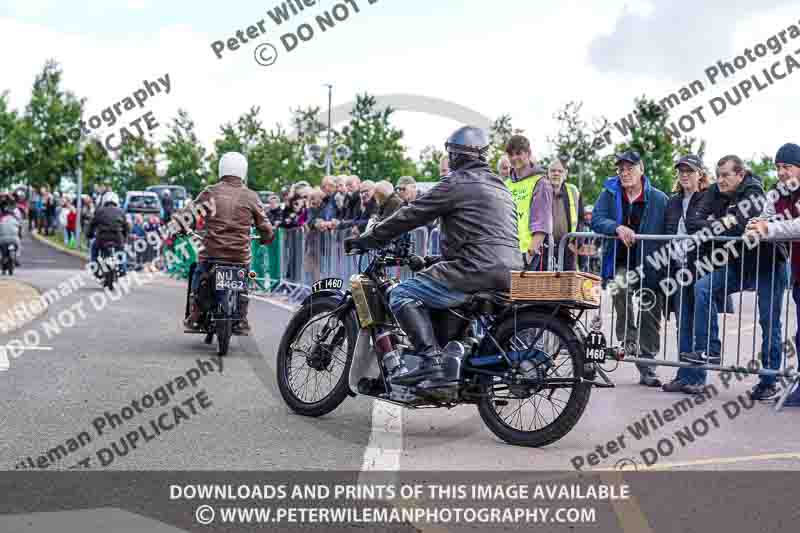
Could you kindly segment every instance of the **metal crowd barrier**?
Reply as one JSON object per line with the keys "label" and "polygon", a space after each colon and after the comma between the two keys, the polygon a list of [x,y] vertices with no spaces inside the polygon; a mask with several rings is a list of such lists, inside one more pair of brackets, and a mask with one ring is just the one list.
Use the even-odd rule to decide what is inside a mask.
{"label": "metal crowd barrier", "polygon": [[[626,356],[620,360],[650,366],[666,366],[790,378],[790,383],[797,383],[800,378],[796,368],[788,365],[788,358],[797,361],[796,335],[799,318],[790,312],[791,279],[788,259],[785,268],[778,265],[777,247],[773,245],[769,265],[762,266],[762,246],[789,242],[771,240],[748,243],[743,237],[656,235],[636,235],[638,246],[631,248],[624,271],[644,273],[630,277],[617,272],[616,260],[613,266],[613,283],[604,279],[600,309],[585,314],[585,326],[597,325],[599,319],[610,345],[615,347]],[[694,349],[694,328],[681,333],[685,298],[691,297],[686,290],[682,290],[679,281],[692,281],[691,286],[715,272],[724,270],[722,297],[714,301],[713,277],[707,279],[712,295],[706,328],[707,344],[697,349],[707,352],[716,352],[711,333],[714,307],[723,317],[718,321],[720,364],[694,364],[679,360],[679,334],[683,333],[691,336],[690,346]],[[760,321],[770,324],[777,322],[782,329],[779,368],[762,368],[761,354],[756,347],[756,336]],[[568,266],[567,252],[570,241],[601,242],[599,253],[607,246],[614,246],[618,238],[594,233],[576,232],[565,235],[558,246],[558,270],[582,270],[581,260]],[[734,255],[730,248],[735,248],[740,255],[746,252],[756,255],[755,287],[745,286],[745,260],[735,264],[738,269],[738,286],[727,286],[732,264],[727,259],[722,266],[722,254],[718,255],[717,266],[713,261],[714,254],[722,248],[729,248],[728,256]],[[659,359],[643,358],[641,340],[643,314],[654,310],[659,315],[655,317],[661,338]],[[679,254],[672,254],[677,242],[695,241],[694,249],[699,251],[703,243],[710,243],[710,251],[700,252],[701,260],[691,268],[685,255],[681,264]],[[624,291],[625,301],[632,300],[633,320],[628,320],[628,305],[624,305],[625,317],[614,316],[619,305],[611,305],[612,291]],[[648,287],[646,277],[645,260],[650,266],[661,265],[663,273],[657,281],[660,290],[655,291]],[[676,298],[676,327],[669,335],[670,309],[666,307],[666,292],[673,291],[672,298]],[[642,243],[650,241],[662,242],[661,246],[646,259]],[[760,318],[759,299],[763,294],[771,299],[764,304],[768,317]],[[742,341],[742,333],[752,333],[748,360]],[[729,331],[728,314],[739,315],[734,320],[736,331]],[[774,333],[766,341],[768,354],[772,351]],[[733,295],[736,309],[731,309],[729,298]],[[745,319],[745,313],[751,311],[753,320]],[[636,328],[635,336],[628,333],[631,326]],[[786,289],[779,289],[784,282]],[[621,318],[624,327],[619,327]],[[729,339],[732,333],[736,339]]]}
{"label": "metal crowd barrier", "polygon": [[[344,240],[353,235],[351,229],[320,232],[315,230],[310,231],[300,228],[278,230],[282,236],[280,244],[271,244],[277,247],[280,267],[280,277],[275,283],[270,292],[275,295],[286,296],[290,302],[297,303],[310,294],[313,283],[318,280],[333,277],[348,280],[354,274],[359,273],[359,260],[365,267],[368,259],[355,256],[349,256],[344,253]],[[429,253],[428,246],[430,240],[427,228],[417,228],[411,232],[414,253],[420,255],[434,255]],[[401,280],[414,276],[407,268],[399,269],[393,274]]]}

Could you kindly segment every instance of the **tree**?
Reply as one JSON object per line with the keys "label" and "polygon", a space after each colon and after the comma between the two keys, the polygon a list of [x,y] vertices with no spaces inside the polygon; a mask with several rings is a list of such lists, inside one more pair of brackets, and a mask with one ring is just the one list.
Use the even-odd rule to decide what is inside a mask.
{"label": "tree", "polygon": [[766,154],[761,154],[760,158],[753,158],[745,161],[745,166],[751,170],[753,174],[759,177],[763,180],[765,190],[767,190],[774,186],[777,182],[777,170],[772,158]]}
{"label": "tree", "polygon": [[159,148],[153,143],[152,138],[134,136],[124,143],[119,153],[115,165],[115,171],[109,180],[114,190],[124,193],[128,191],[143,190],[152,185],[156,185],[160,183],[157,171],[157,160],[160,154]]}
{"label": "tree", "polygon": [[25,118],[30,127],[25,128],[26,145],[34,155],[26,172],[32,185],[46,184],[55,189],[66,169],[74,168],[74,161],[78,151],[78,141],[81,135],[71,135],[77,132],[84,102],[78,100],[74,93],[61,90],[62,71],[56,60],[48,60],[40,73],[36,76],[30,101],[26,109]]}
{"label": "tree", "polygon": [[167,158],[169,162],[166,172],[167,183],[184,186],[191,197],[194,197],[200,193],[207,183],[209,176],[205,158],[206,154],[205,148],[201,145],[195,133],[195,125],[186,110],[180,108],[177,115],[170,124],[168,138],[161,145],[161,151]]}
{"label": "tree", "polygon": [[[209,183],[215,183],[218,179],[217,171],[219,160],[225,152],[239,152],[249,158],[251,151],[255,149],[265,134],[261,121],[258,116],[260,112],[260,107],[254,106],[238,118],[235,124],[228,122],[220,127],[221,138],[214,142],[215,150],[208,160],[209,166],[212,170],[209,177]],[[252,183],[258,175],[258,168],[253,165],[248,165],[248,183]]]}
{"label": "tree", "polygon": [[568,174],[567,181],[577,185],[585,200],[593,201],[598,196],[603,184],[602,177],[596,175],[594,165],[599,158],[598,151],[592,143],[598,134],[606,128],[607,121],[602,118],[602,125],[591,128],[581,116],[582,102],[571,101],[556,113],[554,117],[559,124],[559,130],[555,136],[547,140],[554,145],[556,156],[566,163]]}
{"label": "tree", "polygon": [[512,127],[511,116],[508,114],[504,114],[495,120],[489,131],[490,142],[489,163],[491,168],[495,170],[500,159],[505,153],[505,149],[508,142],[513,135],[520,135],[524,134],[524,130]]}
{"label": "tree", "polygon": [[16,111],[10,110],[7,102],[8,92],[4,91],[0,96],[0,189],[10,185],[18,173],[18,168],[21,168],[18,162],[21,161],[24,151],[21,139],[23,124]]}
{"label": "tree", "polygon": [[351,114],[352,118],[348,125],[343,128],[342,133],[343,142],[351,149],[352,153],[349,165],[350,170],[364,179],[395,181],[401,175],[412,175],[416,173],[416,165],[406,157],[404,148],[401,143],[403,132],[391,125],[390,118],[394,111],[391,107],[377,110],[375,97],[366,94],[358,96]]}
{"label": "tree", "polygon": [[439,178],[440,159],[445,155],[445,152],[432,145],[428,145],[420,152],[418,165],[417,181],[437,181]]}

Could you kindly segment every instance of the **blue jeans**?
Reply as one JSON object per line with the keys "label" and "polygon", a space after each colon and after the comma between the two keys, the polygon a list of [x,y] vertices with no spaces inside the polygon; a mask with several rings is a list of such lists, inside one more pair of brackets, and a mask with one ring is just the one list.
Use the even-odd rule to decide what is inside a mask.
{"label": "blue jeans", "polygon": [[[694,294],[694,286],[692,285],[683,288],[673,297],[678,299],[678,341],[679,353],[685,353],[693,351],[694,320],[695,301]],[[691,385],[703,385],[706,383],[707,373],[705,369],[694,368],[690,367],[683,367],[678,370],[675,378]],[[717,339],[711,341],[710,351],[718,355],[721,351],[721,342]]]}
{"label": "blue jeans", "polygon": [[[741,264],[736,262],[725,268],[717,270],[701,278],[695,285],[694,344],[694,351],[712,351],[719,341],[718,311],[716,302],[725,299],[715,297],[724,294],[727,282],[727,294],[755,289],[757,295],[759,322],[762,332],[761,354],[763,368],[775,370],[780,369],[782,356],[781,331],[781,311],[784,293],[787,283],[786,270],[783,263],[763,265],[763,260],[758,273],[752,268],[744,270],[744,279],[741,279]],[[761,376],[761,382],[766,385],[773,385],[776,381],[775,376]]]}
{"label": "blue jeans", "polygon": [[395,313],[406,304],[413,302],[421,302],[426,308],[435,309],[445,309],[459,306],[465,303],[470,296],[465,293],[451,289],[425,276],[418,276],[403,282],[390,291],[389,298],[390,309]]}
{"label": "blue jeans", "polygon": [[[792,295],[794,302],[796,305],[796,309],[798,320],[800,320],[800,285],[795,285],[792,291]],[[798,329],[795,335],[795,348],[794,346],[795,353],[800,353],[800,322],[798,322]]]}
{"label": "blue jeans", "polygon": [[209,272],[210,264],[205,261],[199,261],[196,265],[196,267],[192,276],[191,285],[191,292],[196,294],[199,287],[200,279],[201,275]]}

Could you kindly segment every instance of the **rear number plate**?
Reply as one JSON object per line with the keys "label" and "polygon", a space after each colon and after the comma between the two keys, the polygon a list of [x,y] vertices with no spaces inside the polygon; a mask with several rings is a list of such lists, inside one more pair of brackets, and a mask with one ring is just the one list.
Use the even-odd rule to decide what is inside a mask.
{"label": "rear number plate", "polygon": [[242,292],[246,290],[246,282],[248,273],[244,268],[232,267],[217,267],[216,272],[215,285],[217,290],[230,290],[236,292]]}
{"label": "rear number plate", "polygon": [[586,345],[586,362],[595,363],[605,363],[606,359],[606,341],[602,332],[593,331],[589,333]]}

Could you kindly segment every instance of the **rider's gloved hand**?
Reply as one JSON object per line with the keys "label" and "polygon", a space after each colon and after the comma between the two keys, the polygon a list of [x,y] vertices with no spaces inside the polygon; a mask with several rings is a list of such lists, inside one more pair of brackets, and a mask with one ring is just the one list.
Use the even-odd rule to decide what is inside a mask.
{"label": "rider's gloved hand", "polygon": [[443,260],[443,256],[425,256],[424,258],[425,268],[427,268]]}
{"label": "rider's gloved hand", "polygon": [[344,250],[347,255],[355,251],[365,251],[379,247],[380,243],[375,238],[366,233],[359,237],[345,239],[344,244]]}

